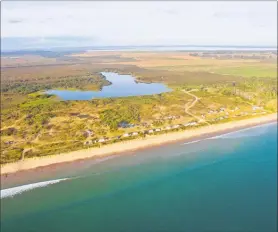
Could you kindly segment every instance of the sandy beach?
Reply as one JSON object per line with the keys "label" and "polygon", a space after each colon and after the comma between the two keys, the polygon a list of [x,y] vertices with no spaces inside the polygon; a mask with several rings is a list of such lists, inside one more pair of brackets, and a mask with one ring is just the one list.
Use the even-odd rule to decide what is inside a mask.
{"label": "sandy beach", "polygon": [[126,141],[113,144],[106,145],[100,148],[92,148],[56,155],[43,157],[31,158],[25,159],[25,160],[7,164],[1,166],[1,175],[9,173],[13,173],[17,172],[55,164],[59,164],[67,162],[71,162],[77,160],[86,159],[94,157],[100,157],[114,154],[118,154],[130,151],[158,145],[177,141],[182,140],[194,139],[197,137],[208,136],[212,136],[216,134],[227,133],[227,132],[258,125],[277,121],[277,113],[274,113],[260,117],[236,121],[213,125],[205,126],[199,128],[186,130],[177,132],[170,132],[166,134],[151,136],[145,138]]}

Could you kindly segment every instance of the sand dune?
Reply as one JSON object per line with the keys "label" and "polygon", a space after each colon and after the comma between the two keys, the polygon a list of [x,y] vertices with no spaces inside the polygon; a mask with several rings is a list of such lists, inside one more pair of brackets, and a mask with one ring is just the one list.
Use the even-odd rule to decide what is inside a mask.
{"label": "sand dune", "polygon": [[104,146],[100,148],[92,148],[84,150],[75,151],[68,153],[50,156],[34,158],[25,159],[25,160],[7,164],[1,166],[1,174],[12,173],[23,170],[31,169],[39,167],[44,166],[66,162],[98,156],[105,156],[117,153],[119,154],[124,152],[143,148],[152,146],[156,146],[164,143],[171,142],[193,138],[200,136],[209,135],[215,135],[215,133],[224,133],[231,130],[235,130],[256,125],[262,124],[270,122],[277,121],[277,113],[272,114],[268,115],[262,117],[254,118],[231,122],[221,124],[213,125],[206,126],[199,128],[159,135],[147,137],[147,138],[131,140],[108,145]]}

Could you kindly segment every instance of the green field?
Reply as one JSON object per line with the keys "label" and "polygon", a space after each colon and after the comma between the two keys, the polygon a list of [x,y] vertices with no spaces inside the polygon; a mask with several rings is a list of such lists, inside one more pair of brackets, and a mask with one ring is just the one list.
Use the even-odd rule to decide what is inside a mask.
{"label": "green field", "polygon": [[271,65],[265,67],[264,65],[258,64],[258,66],[253,66],[235,67],[231,67],[215,69],[215,71],[213,72],[220,74],[232,75],[246,77],[266,77],[277,78],[277,67],[275,64]]}

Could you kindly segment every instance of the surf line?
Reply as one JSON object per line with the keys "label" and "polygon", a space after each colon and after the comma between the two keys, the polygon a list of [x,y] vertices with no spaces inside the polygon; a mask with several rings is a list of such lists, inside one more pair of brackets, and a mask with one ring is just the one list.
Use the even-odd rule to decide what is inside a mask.
{"label": "surf line", "polygon": [[14,196],[22,193],[28,191],[32,190],[36,188],[46,187],[46,186],[58,183],[64,181],[72,179],[73,178],[61,178],[63,179],[59,179],[47,181],[35,183],[10,188],[1,190],[0,197],[0,199],[9,197],[13,197]]}
{"label": "surf line", "polygon": [[199,142],[206,140],[207,139],[199,139],[201,140],[196,140],[188,142],[187,142],[180,145],[186,145]]}
{"label": "surf line", "polygon": [[226,136],[227,136],[239,133],[253,129],[257,128],[270,126],[277,123],[278,122],[271,122],[269,123],[268,123],[260,125],[253,126],[246,128],[241,129],[226,133],[224,133],[219,135],[206,138],[198,140],[195,140],[181,144],[182,145],[187,145],[189,144],[201,142],[206,140],[210,140],[222,138],[226,138]]}
{"label": "surf line", "polygon": [[271,123],[262,124],[249,127],[241,129],[226,133],[220,135],[207,138],[207,139],[211,139],[226,138],[226,136],[232,135],[243,132],[258,128],[272,126],[272,125],[278,123],[276,122],[269,122]]}

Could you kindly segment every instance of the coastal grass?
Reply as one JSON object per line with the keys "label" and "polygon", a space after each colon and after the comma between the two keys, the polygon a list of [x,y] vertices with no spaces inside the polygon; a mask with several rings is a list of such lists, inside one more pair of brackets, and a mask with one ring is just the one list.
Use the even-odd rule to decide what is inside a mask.
{"label": "coastal grass", "polygon": [[[67,146],[63,146],[64,149],[57,148],[56,150],[52,150],[46,149],[46,152],[44,156],[36,155],[42,158],[38,160],[35,155],[27,156],[29,158],[19,163],[13,163],[7,164],[1,163],[1,168],[2,174],[14,172],[21,170],[29,169],[52,164],[73,161],[75,160],[89,158],[93,156],[101,156],[114,154],[118,152],[127,151],[146,147],[159,145],[163,143],[172,142],[179,140],[190,139],[194,137],[212,135],[216,133],[225,133],[228,131],[259,125],[263,123],[268,123],[277,120],[277,113],[257,117],[259,116],[246,116],[237,121],[227,120],[220,122],[214,122],[215,126],[200,125],[197,127],[176,129],[168,132],[160,132],[155,135],[146,136],[145,138],[141,137],[132,137],[120,140],[116,143],[110,142],[101,145],[99,144],[92,145],[89,149],[85,149],[77,143]],[[185,130],[188,133],[184,133]],[[172,136],[165,135],[168,134]]]}
{"label": "coastal grass", "polygon": [[[129,52],[125,53],[117,52],[112,53],[98,52],[97,55],[87,56],[74,56],[74,60],[60,61],[55,63],[51,60],[43,59],[27,67],[23,67],[27,63],[21,63],[16,67],[11,67],[1,70],[3,82],[1,100],[1,163],[13,162],[19,160],[22,156],[23,151],[29,150],[25,157],[34,157],[60,153],[84,148],[84,142],[101,138],[118,136],[128,133],[179,124],[184,124],[196,120],[191,114],[203,118],[211,123],[220,123],[224,121],[234,121],[249,117],[255,117],[265,113],[277,112],[277,76],[274,71],[275,63],[255,60],[251,53],[250,58],[240,59],[212,59],[196,57],[184,52]],[[138,82],[162,82],[174,91],[155,95],[118,98],[95,99],[87,101],[61,101],[57,97],[42,93],[47,88],[76,89],[101,88],[109,83],[98,73],[102,71],[113,71],[122,74],[132,74]],[[200,99],[190,110],[190,115],[186,113],[186,107],[193,102],[194,98],[183,91],[190,91]],[[229,113],[229,119],[217,120],[226,115],[221,112],[209,114],[210,110],[218,111],[223,106]],[[118,124],[123,121],[135,126],[128,128],[119,128]],[[257,112],[253,112],[252,105],[257,105],[263,107]],[[93,132],[92,136],[87,134],[88,130]],[[238,112],[232,111],[237,107],[239,108]]]}
{"label": "coastal grass", "polygon": [[227,67],[215,69],[214,72],[220,74],[231,75],[247,77],[266,77],[277,78],[277,64],[275,67],[275,64],[271,65],[266,65],[260,64],[258,65],[242,67],[241,66],[237,67]]}

